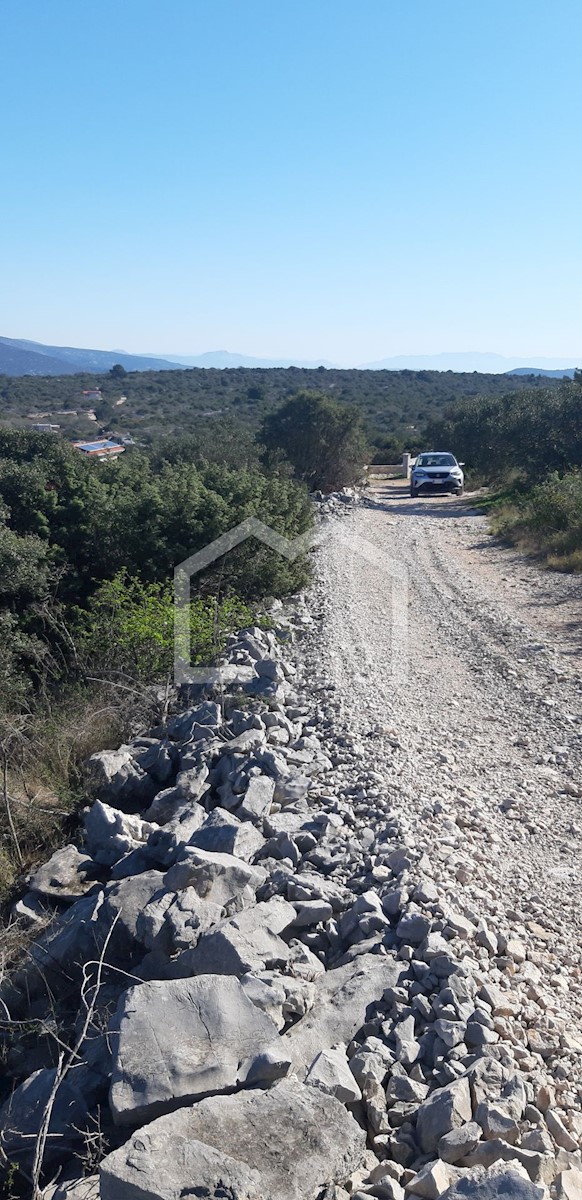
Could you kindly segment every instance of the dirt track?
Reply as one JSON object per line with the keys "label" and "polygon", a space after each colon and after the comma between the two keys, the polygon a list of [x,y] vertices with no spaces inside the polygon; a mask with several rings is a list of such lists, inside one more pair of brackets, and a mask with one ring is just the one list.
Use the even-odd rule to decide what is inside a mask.
{"label": "dirt track", "polygon": [[[471,859],[471,904],[477,895],[481,912],[509,912],[515,925],[534,920],[548,933],[538,943],[543,958],[551,943],[555,975],[571,966],[579,979],[581,917],[579,895],[582,837],[582,578],[548,574],[492,540],[485,519],[471,508],[470,497],[411,499],[402,483],[377,483],[366,504],[327,526],[319,553],[319,579],[312,602],[317,625],[307,641],[307,677],[322,697],[321,708],[339,734],[356,747],[364,789],[372,770],[430,844],[430,815],[444,810],[450,817],[453,848]],[[393,588],[399,589],[408,613],[408,647],[402,630],[393,638]],[[567,991],[566,976],[555,985]]]}

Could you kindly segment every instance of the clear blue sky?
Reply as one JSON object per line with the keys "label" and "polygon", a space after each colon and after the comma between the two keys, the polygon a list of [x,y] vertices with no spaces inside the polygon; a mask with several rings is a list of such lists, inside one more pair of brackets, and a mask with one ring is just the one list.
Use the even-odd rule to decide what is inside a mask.
{"label": "clear blue sky", "polygon": [[0,0],[2,142],[0,334],[55,343],[171,353],[225,349],[263,356],[323,357],[356,364],[392,354],[465,350],[575,357],[582,353],[582,74],[579,61],[582,27],[581,0],[160,0]]}

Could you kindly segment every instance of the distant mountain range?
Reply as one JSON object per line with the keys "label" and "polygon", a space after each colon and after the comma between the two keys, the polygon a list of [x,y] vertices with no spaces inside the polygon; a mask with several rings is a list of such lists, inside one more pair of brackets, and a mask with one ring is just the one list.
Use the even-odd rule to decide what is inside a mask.
{"label": "distant mountain range", "polygon": [[166,370],[176,370],[176,363],[162,358],[131,355],[121,351],[108,351],[44,345],[32,341],[0,337],[0,374],[13,376],[32,375],[39,376],[84,373],[106,373],[114,364],[121,364],[127,371]]}
{"label": "distant mountain range", "polygon": [[317,359],[312,361],[297,359],[267,359],[247,356],[226,351],[210,351],[197,356],[170,355],[170,360],[175,364],[189,367],[216,368],[220,369],[241,367],[250,368],[283,368],[296,367],[310,369],[315,369],[320,366],[331,368],[337,365],[323,359]]}
{"label": "distant mountain range", "polygon": [[361,369],[386,370],[427,370],[465,372],[475,372],[491,374],[507,373],[536,374],[546,374],[560,376],[573,375],[574,369],[582,364],[582,353],[578,360],[565,360],[546,358],[525,359],[516,357],[507,357],[493,353],[471,352],[452,352],[433,355],[399,356],[384,359],[362,365]]}
{"label": "distant mountain range", "polygon": [[575,373],[576,368],[570,368],[554,370],[543,370],[539,368],[525,367],[520,367],[506,373],[512,375],[526,375],[533,374],[557,378],[573,378]]}
{"label": "distant mountain range", "polygon": [[[0,374],[12,376],[52,376],[81,373],[105,373],[118,363],[128,371],[155,371],[197,367],[218,369],[255,368],[332,368],[337,365],[323,359],[315,360],[258,358],[225,351],[212,351],[195,356],[174,354],[167,356],[135,355],[119,350],[108,351],[47,345],[27,340],[0,337]],[[572,377],[577,366],[582,365],[582,358],[567,361],[543,358],[527,360],[507,357],[491,353],[468,352],[410,356],[402,355],[359,365],[358,370],[420,370],[441,371],[546,375],[556,377]]]}

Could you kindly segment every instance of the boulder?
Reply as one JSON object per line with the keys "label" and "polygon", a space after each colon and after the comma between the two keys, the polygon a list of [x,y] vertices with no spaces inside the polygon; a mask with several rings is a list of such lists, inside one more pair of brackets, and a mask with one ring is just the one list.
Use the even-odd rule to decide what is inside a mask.
{"label": "boulder", "polygon": [[483,1101],[476,1107],[475,1119],[483,1131],[484,1136],[487,1140],[500,1138],[509,1143],[514,1143],[518,1140],[519,1132],[517,1121],[506,1109],[501,1103],[495,1103],[491,1101]]}
{"label": "boulder", "polygon": [[418,1110],[416,1131],[420,1148],[424,1154],[432,1154],[436,1153],[440,1139],[454,1129],[472,1120],[471,1096],[467,1077],[461,1077],[448,1085],[433,1092],[430,1097],[421,1104]]}
{"label": "boulder", "polygon": [[269,1051],[273,1051],[263,1072],[263,1078],[273,1078],[273,1067],[278,1062],[282,1075],[290,1066],[273,1021],[250,1001],[237,979],[229,977],[206,975],[191,979],[149,982],[129,989],[121,998],[115,1022],[114,1057],[110,1096],[110,1104],[115,1124],[135,1126],[209,1094],[228,1091],[244,1085],[252,1071],[254,1082],[261,1082],[261,1072],[253,1069],[254,1061]]}
{"label": "boulder", "polygon": [[474,1121],[470,1121],[465,1124],[454,1128],[440,1138],[437,1146],[439,1157],[448,1163],[456,1163],[474,1150],[482,1135],[481,1127]]}
{"label": "boulder", "polygon": [[160,785],[167,785],[174,775],[178,765],[178,753],[175,747],[166,739],[162,740],[151,738],[143,738],[133,741],[130,748],[134,759],[145,772],[149,775]]}
{"label": "boulder", "polygon": [[207,788],[207,781],[209,769],[205,763],[201,763],[199,767],[180,773],[180,783],[158,792],[151,804],[144,814],[145,819],[163,826],[178,814],[186,803],[194,804],[200,800]]}
{"label": "boulder", "polygon": [[30,875],[26,881],[27,888],[35,895],[44,897],[52,901],[71,904],[93,886],[97,873],[95,864],[89,855],[82,853],[72,844],[68,844],[53,854],[49,860]]}
{"label": "boulder", "polygon": [[[210,1098],[160,1118],[134,1134],[126,1144],[103,1159],[100,1170],[102,1200],[175,1200],[194,1195],[234,1200],[311,1200],[327,1186],[344,1181],[364,1163],[365,1135],[344,1107],[333,1097],[294,1081],[283,1080],[267,1091],[257,1090]],[[217,1151],[217,1155],[203,1156],[201,1146]]]}
{"label": "boulder", "polygon": [[354,1103],[362,1098],[362,1093],[350,1069],[344,1046],[339,1045],[326,1050],[322,1050],[316,1057],[309,1068],[305,1078],[306,1085],[315,1087],[329,1095],[333,1095],[344,1104]]}
{"label": "boulder", "polygon": [[164,891],[162,872],[150,870],[112,883],[105,889],[102,910],[100,914],[100,936],[102,941],[115,920],[115,926],[109,943],[107,960],[126,968],[136,963],[144,952],[138,927],[138,920],[142,912],[150,902]]}
{"label": "boulder", "polygon": [[97,799],[85,812],[84,819],[85,841],[88,853],[97,863],[107,866],[111,866],[130,852],[143,846],[156,827],[134,815],[129,815],[118,809],[113,808]]}
{"label": "boulder", "polygon": [[558,1146],[567,1151],[574,1152],[579,1149],[578,1141],[567,1129],[556,1111],[550,1108],[544,1113],[546,1124],[549,1132]]}
{"label": "boulder", "polygon": [[186,846],[179,859],[164,877],[165,886],[176,891],[186,888],[193,888],[201,898],[225,907],[242,898],[249,902],[260,885],[265,881],[266,873],[264,869],[259,867],[252,867],[246,862],[230,854],[209,852],[193,846]]}
{"label": "boulder", "polygon": [[304,1016],[312,1008],[315,997],[315,989],[313,983],[274,971],[264,971],[259,975],[247,974],[241,977],[240,981],[246,993],[255,1005],[268,1013],[280,1030],[289,1022]]}
{"label": "boulder", "polygon": [[456,1168],[439,1159],[426,1163],[421,1169],[405,1186],[405,1193],[421,1197],[425,1200],[437,1200],[458,1177]]}
{"label": "boulder", "polygon": [[275,790],[275,780],[263,775],[259,775],[251,778],[249,785],[238,810],[238,815],[243,819],[259,823],[265,815],[269,813]]}
{"label": "boulder", "polygon": [[265,839],[251,822],[242,822],[233,814],[222,808],[216,808],[209,814],[201,828],[190,839],[190,844],[213,853],[224,853],[233,855],[249,862],[265,844]]}
{"label": "boulder", "polygon": [[501,1163],[493,1165],[489,1170],[479,1167],[468,1170],[463,1177],[451,1185],[442,1195],[441,1200],[543,1200],[547,1195],[546,1189],[530,1181],[525,1172],[519,1165]]}
{"label": "boulder", "polygon": [[130,811],[135,811],[152,800],[159,786],[135,760],[127,746],[116,750],[108,750],[95,753],[85,762],[85,782],[89,793],[115,806]]}
{"label": "boulder", "polygon": [[81,897],[61,916],[57,918],[29,948],[29,964],[25,966],[23,972],[26,976],[26,986],[32,992],[43,990],[47,986],[58,994],[63,990],[69,991],[72,984],[81,978],[83,964],[89,960],[98,957],[103,945],[105,934],[103,911],[104,892]]}
{"label": "boulder", "polygon": [[213,736],[222,723],[222,717],[220,705],[216,702],[207,700],[196,707],[188,709],[171,718],[167,724],[167,730],[170,737],[174,740],[183,743],[189,741],[202,741],[207,736]]}
{"label": "boulder", "polygon": [[431,926],[430,918],[421,912],[409,911],[402,916],[397,926],[396,931],[397,937],[401,939],[406,945],[416,946],[421,944],[430,932]]}
{"label": "boulder", "polygon": [[186,975],[215,974],[241,976],[249,972],[257,974],[266,969],[283,967],[288,963],[290,955],[289,946],[277,935],[290,925],[295,915],[294,907],[280,897],[273,898],[249,908],[222,922],[202,937],[193,951],[187,951],[178,961],[178,968]]}
{"label": "boulder", "polygon": [[394,1034],[397,1058],[400,1063],[405,1066],[411,1066],[418,1058],[421,1051],[421,1047],[419,1042],[415,1036],[415,1020],[414,1015],[409,1015],[403,1020],[397,1023],[394,1029]]}
{"label": "boulder", "polygon": [[284,1035],[296,1070],[304,1074],[320,1050],[331,1048],[340,1041],[347,1046],[367,1019],[368,1006],[376,1004],[386,987],[396,987],[406,970],[406,965],[388,956],[365,954],[352,962],[325,973],[315,983],[316,994],[313,1009]]}
{"label": "boulder", "polygon": [[564,1171],[561,1171],[556,1180],[556,1187],[559,1200],[582,1200],[582,1170],[575,1168]]}
{"label": "boulder", "polygon": [[296,915],[294,921],[294,926],[298,928],[310,927],[328,921],[333,915],[333,910],[331,904],[323,900],[310,900],[295,902]]}
{"label": "boulder", "polygon": [[162,828],[154,826],[146,844],[146,854],[151,862],[168,868],[179,858],[183,849],[188,843],[193,835],[202,827],[206,818],[206,812],[200,804],[185,799],[172,817]]}
{"label": "boulder", "polygon": [[[81,1064],[69,1073],[60,1084],[52,1110],[44,1157],[44,1166],[50,1168],[65,1161],[82,1146],[85,1132],[90,1125],[89,1112],[103,1090],[104,1082],[102,1076]],[[36,1139],[55,1080],[56,1068],[43,1068],[35,1072],[18,1087],[0,1109],[0,1147],[9,1161],[18,1163],[23,1167],[29,1168],[34,1155]]]}
{"label": "boulder", "polygon": [[138,914],[136,926],[138,939],[149,951],[159,951],[163,955],[172,956],[196,945],[200,937],[214,926],[224,916],[222,907],[200,898],[194,890],[189,888],[177,894],[171,890],[157,891],[144,909]]}

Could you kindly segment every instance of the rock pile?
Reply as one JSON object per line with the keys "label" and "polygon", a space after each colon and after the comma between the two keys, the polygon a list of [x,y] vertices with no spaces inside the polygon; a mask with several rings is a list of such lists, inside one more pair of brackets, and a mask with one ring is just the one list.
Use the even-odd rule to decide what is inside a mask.
{"label": "rock pile", "polygon": [[[26,964],[1,987],[0,999],[10,1018],[42,1032],[10,1052],[9,1070],[14,1087],[0,1114],[4,1155],[29,1170],[43,1111],[54,1092],[59,1040],[81,1038],[76,1058],[56,1093],[44,1154],[48,1200],[173,1200],[194,1195],[226,1200],[393,1200],[509,1196],[532,1200],[582,1199],[581,1036],[564,1018],[540,971],[539,927],[506,928],[484,919],[463,891],[468,869],[461,856],[444,855],[449,873],[444,887],[441,872],[447,827],[418,834],[384,794],[380,776],[355,780],[357,748],[347,746],[298,683],[289,654],[289,628],[245,630],[228,645],[225,694],[203,696],[160,729],[117,750],[91,756],[86,780],[94,802],[85,811],[83,847],[67,846],[31,876],[15,916],[39,929]],[[309,612],[300,606],[293,619],[297,632],[310,626]]]}

